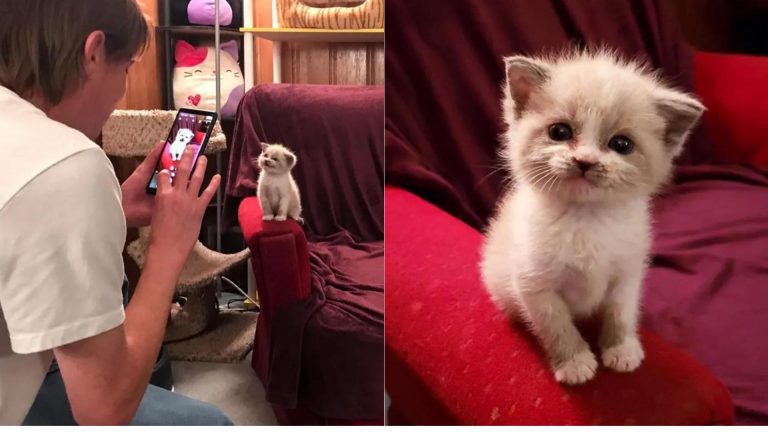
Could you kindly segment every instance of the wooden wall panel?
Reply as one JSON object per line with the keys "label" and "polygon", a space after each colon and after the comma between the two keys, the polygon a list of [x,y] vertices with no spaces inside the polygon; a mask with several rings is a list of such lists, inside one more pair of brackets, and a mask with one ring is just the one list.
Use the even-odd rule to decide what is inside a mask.
{"label": "wooden wall panel", "polygon": [[[255,83],[269,83],[273,82],[273,42],[262,38],[254,38],[254,59]],[[253,19],[254,27],[272,27],[272,0],[242,0],[245,1],[253,1]]]}
{"label": "wooden wall panel", "polygon": [[383,43],[358,44],[346,43],[287,43],[282,45],[282,82],[289,83],[325,84],[352,85],[384,85],[384,48]]}
{"label": "wooden wall panel", "polygon": [[[291,83],[358,85],[384,85],[384,43],[334,44],[319,42],[303,43],[281,43],[281,56],[282,82]],[[255,48],[254,69],[256,73],[256,83],[273,82],[273,51],[277,45],[263,39],[255,38]],[[254,27],[272,27],[272,0],[253,0],[254,4]],[[329,4],[332,0],[313,0],[316,5]],[[355,0],[351,0],[346,3],[355,4]]]}
{"label": "wooden wall panel", "polygon": [[118,105],[118,109],[158,109],[162,107],[162,86],[160,68],[161,63],[157,46],[157,38],[155,34],[155,26],[158,21],[158,0],[139,0],[142,9],[150,21],[152,39],[148,48],[142,57],[130,70],[128,76],[128,86],[125,98]]}
{"label": "wooden wall panel", "polygon": [[368,71],[368,77],[367,81],[369,84],[380,85],[385,85],[385,48],[383,43],[378,44],[369,44],[368,49],[368,58],[369,64]]}

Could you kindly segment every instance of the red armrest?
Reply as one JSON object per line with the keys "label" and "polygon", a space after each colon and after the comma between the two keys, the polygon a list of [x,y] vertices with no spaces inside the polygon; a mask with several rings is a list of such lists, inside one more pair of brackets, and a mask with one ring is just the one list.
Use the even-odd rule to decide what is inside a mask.
{"label": "red armrest", "polygon": [[310,269],[307,242],[304,232],[300,225],[293,220],[281,221],[263,221],[261,207],[257,197],[248,197],[241,202],[238,213],[239,221],[246,243],[252,254],[251,258],[264,322],[269,323],[275,311],[286,304],[293,303],[308,296],[310,292]]}
{"label": "red armrest", "polygon": [[392,402],[390,423],[429,424],[551,424],[555,425],[624,424],[700,425],[733,423],[733,406],[728,392],[707,369],[668,343],[647,332],[641,334],[647,357],[638,370],[629,374],[615,373],[601,367],[595,380],[580,387],[566,387],[556,383],[536,343],[525,330],[510,325],[489,299],[482,285],[478,268],[481,234],[472,228],[409,192],[387,186],[386,193],[386,268],[387,304],[385,331],[386,355],[386,387]]}
{"label": "red armrest", "polygon": [[694,68],[695,88],[707,109],[704,116],[706,124],[714,140],[715,154],[719,162],[748,163],[759,166],[768,166],[768,100],[768,57],[698,52],[694,58]]}

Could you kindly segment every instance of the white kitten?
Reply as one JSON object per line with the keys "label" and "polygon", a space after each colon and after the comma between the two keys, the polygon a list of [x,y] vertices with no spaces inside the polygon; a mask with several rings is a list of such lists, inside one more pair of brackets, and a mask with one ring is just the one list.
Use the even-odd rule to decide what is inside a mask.
{"label": "white kitten", "polygon": [[182,128],[177,133],[176,137],[174,141],[170,146],[169,151],[171,155],[172,161],[176,161],[181,160],[182,155],[186,147],[191,141],[194,136],[194,133],[190,129]]}
{"label": "white kitten", "polygon": [[262,144],[262,152],[258,159],[258,165],[261,170],[259,177],[257,193],[263,210],[263,219],[282,221],[289,217],[301,223],[301,206],[298,188],[291,174],[291,170],[297,162],[296,156],[284,146],[277,144]]}
{"label": "white kitten", "polygon": [[517,56],[505,58],[506,71],[503,106],[506,125],[502,155],[514,178],[514,186],[502,198],[496,215],[489,225],[481,265],[484,282],[493,300],[510,315],[527,321],[548,355],[557,381],[568,384],[580,384],[594,377],[598,362],[572,320],[600,313],[604,316],[600,344],[603,365],[621,372],[633,371],[645,357],[637,332],[640,295],[650,247],[649,200],[668,179],[674,157],[679,154],[686,137],[704,109],[698,100],[663,85],[656,75],[639,64],[618,60],[615,55],[602,49],[596,52],[576,52],[548,59]]}

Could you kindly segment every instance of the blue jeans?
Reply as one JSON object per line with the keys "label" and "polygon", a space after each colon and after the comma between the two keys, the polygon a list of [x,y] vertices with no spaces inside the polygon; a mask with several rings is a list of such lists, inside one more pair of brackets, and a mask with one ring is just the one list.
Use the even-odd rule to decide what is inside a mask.
{"label": "blue jeans", "polygon": [[[153,385],[149,385],[139,406],[131,425],[138,426],[147,426],[151,425],[164,426],[180,425],[187,426],[211,426],[232,425],[231,420],[219,409],[215,406],[174,393]],[[60,371],[56,370],[48,373],[34,402],[23,424],[28,425],[46,426],[53,425],[77,425],[71,410]]]}

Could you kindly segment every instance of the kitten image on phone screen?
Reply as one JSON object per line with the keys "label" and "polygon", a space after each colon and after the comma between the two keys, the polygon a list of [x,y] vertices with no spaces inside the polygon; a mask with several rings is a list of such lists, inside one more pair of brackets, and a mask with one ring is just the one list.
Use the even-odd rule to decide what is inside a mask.
{"label": "kitten image on phone screen", "polygon": [[171,155],[173,161],[177,161],[181,160],[182,155],[187,145],[190,143],[194,136],[194,133],[190,129],[182,128],[178,132],[176,137],[174,141],[170,146],[169,151]]}
{"label": "kitten image on phone screen", "polygon": [[481,265],[482,277],[493,301],[510,316],[528,323],[548,355],[555,380],[565,384],[582,384],[595,376],[598,360],[573,322],[599,313],[604,318],[599,344],[603,366],[621,372],[630,372],[639,367],[645,355],[637,332],[641,293],[651,245],[650,201],[652,197],[670,177],[674,157],[680,153],[686,137],[705,109],[699,101],[662,83],[658,74],[639,63],[622,60],[608,50],[571,52],[547,58],[507,57],[503,105],[506,124],[502,157],[515,183],[501,198],[498,209],[487,230]]}
{"label": "kitten image on phone screen", "polygon": [[302,224],[300,195],[298,188],[291,174],[291,170],[297,163],[297,156],[284,146],[277,144],[268,144],[262,143],[262,152],[258,159],[258,165],[261,170],[258,181],[257,193],[262,207],[264,220],[271,220],[284,221],[289,217]]}

